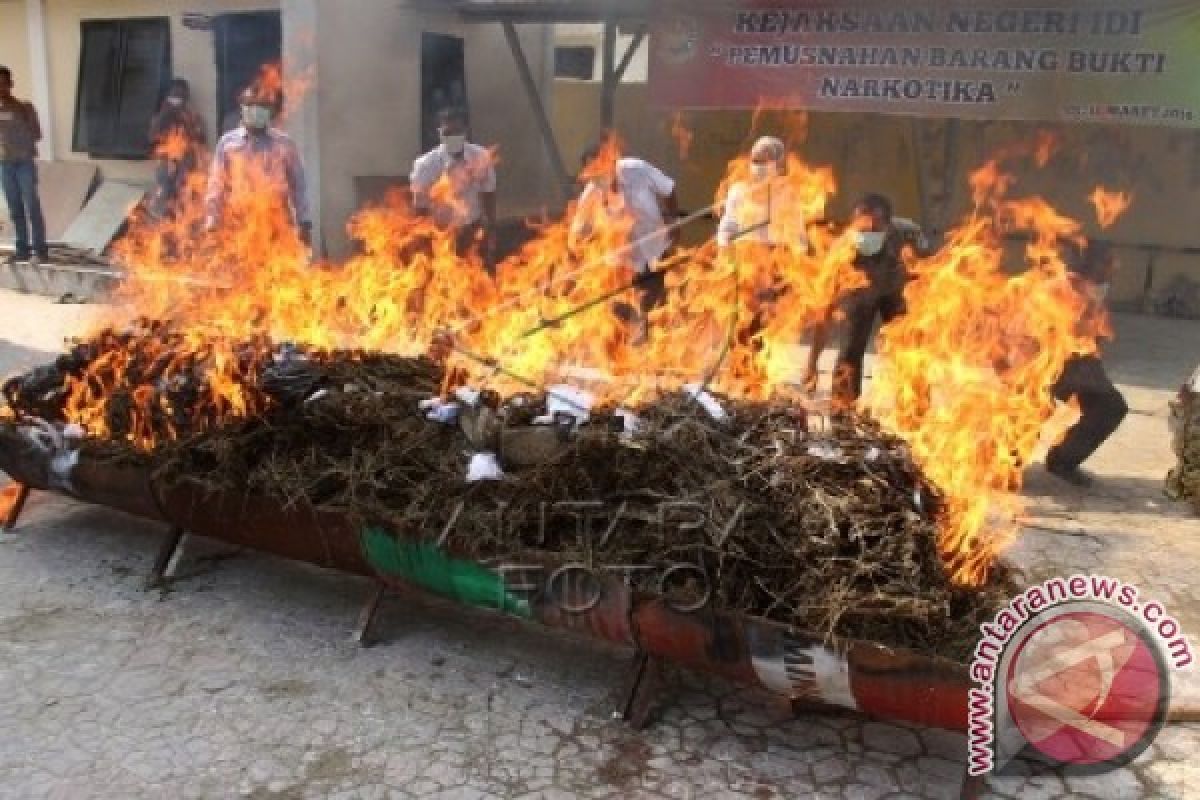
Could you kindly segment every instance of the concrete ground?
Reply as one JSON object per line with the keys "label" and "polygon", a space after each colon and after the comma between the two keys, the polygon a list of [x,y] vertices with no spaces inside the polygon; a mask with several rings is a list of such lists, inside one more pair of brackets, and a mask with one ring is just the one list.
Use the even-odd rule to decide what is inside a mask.
{"label": "concrete ground", "polygon": [[[964,767],[965,743],[960,735],[818,714],[794,719],[761,696],[681,673],[673,675],[659,723],[638,734],[610,716],[626,655],[451,607],[393,600],[381,618],[382,645],[362,651],[348,637],[368,588],[366,582],[262,556],[195,542],[168,590],[146,592],[140,587],[163,531],[156,526],[54,497],[34,496],[17,532],[0,540],[0,798],[426,798],[802,798],[956,798]],[[1160,483],[1171,462],[1165,420],[1167,400],[1200,359],[1200,324],[1123,316],[1109,363],[1134,412],[1091,464],[1102,483],[1091,491],[1070,490],[1035,468],[1030,476],[1030,527],[1011,555],[1033,579],[1082,571],[1102,572],[1133,582],[1168,608],[1194,637],[1200,630],[1200,521],[1164,499]],[[1064,777],[1024,765],[1019,776],[991,782],[989,796],[1012,798],[1200,798],[1200,725],[1172,724],[1131,768],[1095,778]],[[97,310],[0,292],[0,375],[45,361],[73,325],[84,324]],[[1195,676],[1183,676],[1175,694],[1198,709]]]}

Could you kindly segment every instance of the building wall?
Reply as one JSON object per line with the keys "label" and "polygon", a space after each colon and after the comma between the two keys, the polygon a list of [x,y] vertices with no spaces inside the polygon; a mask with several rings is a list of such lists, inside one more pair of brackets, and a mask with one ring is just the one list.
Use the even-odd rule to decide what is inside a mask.
{"label": "building wall", "polygon": [[[534,215],[555,200],[548,160],[501,29],[498,25],[463,25],[456,16],[415,10],[401,0],[355,0],[350,9],[344,0],[204,0],[45,0],[52,103],[41,114],[54,114],[56,158],[97,163],[106,179],[150,183],[154,166],[148,161],[96,160],[71,150],[82,19],[169,16],[174,74],[190,81],[195,105],[208,125],[210,142],[216,139],[216,68],[212,32],[187,29],[181,24],[184,11],[210,13],[280,9],[283,16],[285,71],[305,86],[304,92],[290,92],[288,115],[284,125],[298,140],[310,169],[314,211],[319,212],[328,251],[336,257],[349,249],[344,225],[356,207],[354,176],[381,175],[407,176],[420,150],[420,38],[423,31],[460,35],[466,39],[467,83],[476,140],[499,148],[500,213],[510,216]],[[0,57],[10,60],[19,87],[29,89],[30,76],[25,0],[0,0]],[[523,25],[519,30],[536,81],[548,85],[551,60],[549,28]]]}
{"label": "building wall", "polygon": [[25,0],[0,0],[0,63],[11,69],[16,87],[15,92],[20,98],[27,99],[31,96],[32,77],[28,46],[27,19],[25,9]]}
{"label": "building wall", "polygon": [[[303,147],[318,158],[323,236],[327,251],[335,257],[349,250],[344,226],[357,207],[355,176],[408,176],[414,159],[420,155],[420,103],[421,33],[426,32],[464,36],[468,95],[475,141],[499,148],[498,195],[501,216],[524,216],[538,212],[553,198],[548,161],[501,29],[496,25],[463,25],[456,16],[419,11],[391,0],[358,0],[351,15],[340,0],[285,0],[285,40],[296,39],[288,29],[293,7],[308,8],[315,16],[317,29],[314,66],[316,114],[304,114],[307,129],[295,131]],[[548,32],[541,26],[524,26],[520,32],[533,73],[542,81],[546,73]]]}
{"label": "building wall", "polygon": [[[80,47],[80,21],[91,19],[154,17],[170,17],[172,64],[175,75],[189,80],[195,105],[208,125],[210,141],[214,140],[218,122],[215,118],[216,98],[216,68],[212,32],[186,29],[181,22],[184,11],[212,14],[237,11],[268,10],[279,8],[276,0],[207,0],[202,4],[180,0],[46,0],[46,23],[50,63],[50,75],[56,138],[55,147],[58,160],[90,161],[87,154],[71,151]],[[106,179],[148,183],[152,181],[153,167],[151,162],[95,159]]]}

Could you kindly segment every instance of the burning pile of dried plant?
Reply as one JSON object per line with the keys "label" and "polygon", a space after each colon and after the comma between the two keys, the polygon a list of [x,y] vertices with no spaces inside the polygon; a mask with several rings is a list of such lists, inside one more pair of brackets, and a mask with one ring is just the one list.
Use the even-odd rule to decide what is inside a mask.
{"label": "burning pile of dried plant", "polygon": [[[192,482],[213,491],[246,491],[347,514],[366,524],[383,524],[400,535],[436,538],[458,554],[484,559],[513,559],[536,552],[601,568],[636,565],[629,578],[642,589],[663,589],[642,578],[682,563],[700,568],[686,574],[706,576],[714,606],[761,616],[833,636],[863,638],[962,658],[969,652],[981,620],[991,614],[1009,586],[1007,571],[999,564],[984,588],[956,587],[937,552],[940,494],[915,464],[906,445],[865,418],[846,418],[819,431],[802,409],[720,398],[725,414],[715,419],[691,393],[675,392],[641,408],[593,410],[584,423],[561,414],[538,426],[532,420],[548,416],[545,396],[498,398],[485,391],[450,424],[431,419],[427,402],[448,389],[442,369],[430,360],[356,352],[320,353],[259,339],[224,348],[245,355],[233,371],[251,415],[212,416],[213,390],[198,363],[178,364],[165,357],[173,333],[146,323],[130,333],[109,331],[75,345],[65,358],[6,384],[3,393],[17,412],[63,422],[68,383],[103,379],[96,355],[116,352],[108,338],[122,337],[119,351],[129,355],[121,375],[140,375],[140,384],[106,388],[106,436],[87,439],[84,450],[99,459],[143,461],[160,482]],[[505,472],[498,480],[467,482],[467,465],[480,449],[494,450]],[[122,396],[157,392],[155,419],[135,420]],[[150,447],[134,432],[147,427],[159,436]],[[681,584],[668,589],[684,593],[698,588]]]}

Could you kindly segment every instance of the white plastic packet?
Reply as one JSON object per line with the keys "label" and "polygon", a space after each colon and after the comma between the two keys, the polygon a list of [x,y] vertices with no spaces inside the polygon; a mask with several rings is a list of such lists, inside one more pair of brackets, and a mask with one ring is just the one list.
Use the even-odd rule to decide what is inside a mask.
{"label": "white plastic packet", "polygon": [[694,383],[683,386],[684,391],[691,397],[697,401],[706,412],[714,421],[723,422],[727,420],[729,416],[717,399],[707,392],[701,384]]}
{"label": "white plastic packet", "polygon": [[427,419],[446,425],[453,425],[457,423],[461,410],[461,405],[456,402],[450,402],[444,401],[440,398],[432,398],[421,401],[418,405],[419,409],[424,411]]}
{"label": "white plastic packet", "polygon": [[595,402],[595,396],[588,391],[568,385],[556,385],[549,387],[547,394],[547,415],[551,420],[558,414],[567,414],[575,418],[577,425],[582,425],[590,419],[590,412]]}
{"label": "white plastic packet", "polygon": [[469,463],[466,479],[468,483],[478,482],[488,480],[501,480],[505,474],[499,463],[496,454],[491,452],[481,452],[473,455]]}
{"label": "white plastic packet", "polygon": [[458,400],[465,405],[469,406],[473,406],[477,404],[481,394],[478,390],[468,387],[461,387],[455,390],[455,395]]}

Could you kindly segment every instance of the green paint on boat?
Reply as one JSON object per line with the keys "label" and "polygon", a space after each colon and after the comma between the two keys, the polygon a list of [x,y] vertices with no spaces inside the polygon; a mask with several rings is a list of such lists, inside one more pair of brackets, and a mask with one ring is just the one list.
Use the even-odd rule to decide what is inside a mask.
{"label": "green paint on boat", "polygon": [[432,542],[400,539],[380,529],[368,528],[362,534],[363,548],[369,563],[384,576],[401,578],[441,596],[472,606],[500,611],[523,618],[530,618],[532,614],[528,601],[508,591],[503,576],[474,562],[452,557]]}

